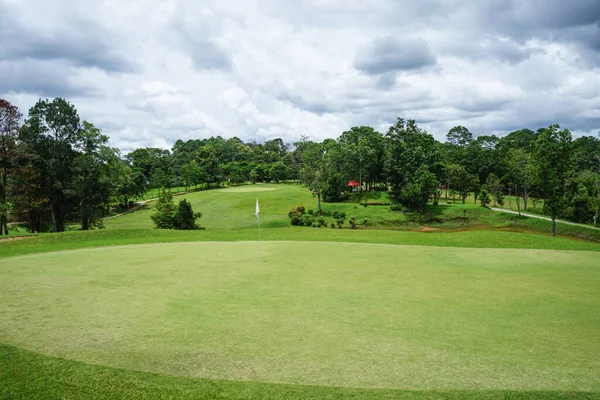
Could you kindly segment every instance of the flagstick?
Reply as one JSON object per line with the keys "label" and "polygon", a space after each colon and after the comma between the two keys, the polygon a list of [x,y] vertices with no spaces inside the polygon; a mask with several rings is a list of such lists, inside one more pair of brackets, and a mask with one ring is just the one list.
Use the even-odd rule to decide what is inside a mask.
{"label": "flagstick", "polygon": [[261,264],[263,262],[262,249],[261,231],[260,224],[260,218],[261,217],[257,216],[258,224],[259,242],[259,252]]}
{"label": "flagstick", "polygon": [[256,204],[256,208],[255,215],[257,218],[258,224],[259,244],[259,252],[260,260],[261,264],[263,262],[262,249],[262,244],[260,226],[260,217],[259,202],[257,197]]}

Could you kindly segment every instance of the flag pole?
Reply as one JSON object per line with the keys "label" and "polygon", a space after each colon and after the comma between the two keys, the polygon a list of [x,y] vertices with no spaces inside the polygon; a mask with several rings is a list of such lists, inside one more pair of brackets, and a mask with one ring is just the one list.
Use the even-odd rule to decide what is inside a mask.
{"label": "flag pole", "polygon": [[259,245],[259,254],[261,264],[263,262],[262,249],[261,231],[260,224],[260,219],[259,204],[258,199],[257,197],[256,204],[256,209],[255,214],[257,218],[258,227]]}

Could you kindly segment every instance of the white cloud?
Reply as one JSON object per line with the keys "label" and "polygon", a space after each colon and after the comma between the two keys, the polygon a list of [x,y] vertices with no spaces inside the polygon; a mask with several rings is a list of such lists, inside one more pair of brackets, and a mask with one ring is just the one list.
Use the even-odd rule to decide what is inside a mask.
{"label": "white cloud", "polygon": [[75,104],[83,118],[95,123],[124,151],[143,146],[170,147],[175,140],[219,135],[259,140],[281,137],[286,141],[296,141],[303,133],[316,140],[336,136],[353,125],[369,124],[383,131],[399,116],[414,118],[440,140],[452,125],[465,125],[477,134],[502,133],[522,127],[535,128],[557,122],[579,133],[596,132],[600,125],[600,81],[598,71],[597,10],[594,1],[583,0],[567,11],[557,0],[548,2],[541,17],[535,11],[540,0],[517,2],[467,0],[458,7],[454,1],[338,0],[209,0],[201,2],[169,0],[82,2],[55,0],[42,4],[34,0],[0,0],[1,35],[11,38],[10,46],[3,46],[0,64],[0,95],[19,105],[25,114],[38,97],[65,96]]}

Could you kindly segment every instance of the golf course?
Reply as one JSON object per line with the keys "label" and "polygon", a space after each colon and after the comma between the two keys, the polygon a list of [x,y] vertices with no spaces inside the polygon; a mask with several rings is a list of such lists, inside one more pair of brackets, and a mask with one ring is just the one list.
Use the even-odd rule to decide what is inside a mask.
{"label": "golf course", "polygon": [[[309,190],[299,185],[265,183],[182,194],[203,215],[199,223],[207,230],[181,231],[152,229],[153,201],[136,211],[103,221],[106,229],[37,235],[0,243],[0,399],[60,398],[179,399],[300,399],[341,398],[366,399],[458,399],[462,398],[517,399],[600,398],[600,243],[537,233],[517,216],[497,213],[481,206],[447,205],[436,210],[442,229],[414,230],[404,214],[391,212],[388,207],[363,207],[353,203],[322,204],[326,214],[337,210],[370,222],[356,229],[291,227],[287,212],[300,204],[309,207],[317,204]],[[454,216],[460,214],[477,220],[458,229]],[[255,215],[256,198],[260,204],[261,241]]]}

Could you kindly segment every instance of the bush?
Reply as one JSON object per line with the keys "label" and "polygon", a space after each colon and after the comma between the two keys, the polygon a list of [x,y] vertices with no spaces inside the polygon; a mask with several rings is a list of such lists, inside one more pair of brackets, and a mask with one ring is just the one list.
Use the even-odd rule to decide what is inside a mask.
{"label": "bush", "polygon": [[332,222],[330,225],[331,228],[334,229],[335,229],[336,226],[335,223]]}
{"label": "bush", "polygon": [[346,212],[334,211],[332,215],[335,220],[340,219],[344,220],[346,217]]}
{"label": "bush", "polygon": [[308,209],[307,213],[310,215],[313,215],[314,213],[315,212],[311,209]]}
{"label": "bush", "polygon": [[505,203],[504,196],[502,192],[500,191],[495,194],[494,198],[497,204],[501,206],[502,208]]}
{"label": "bush", "polygon": [[479,200],[482,206],[486,207],[486,206],[490,204],[491,201],[489,193],[484,189],[482,189],[479,195]]}
{"label": "bush", "polygon": [[364,207],[371,206],[388,206],[392,203],[386,202],[360,202],[360,205],[363,205]]}
{"label": "bush", "polygon": [[352,229],[356,229],[356,219],[353,217],[351,217],[349,221],[350,228]]}
{"label": "bush", "polygon": [[151,217],[156,229],[173,229],[175,226],[175,216],[177,211],[176,207],[173,203],[173,196],[171,192],[163,189],[159,192],[159,197],[156,203],[155,207],[156,211]]}
{"label": "bush", "polygon": [[186,230],[205,229],[196,224],[197,219],[203,217],[201,212],[194,213],[191,204],[185,199],[181,200],[178,206],[173,205],[173,196],[171,192],[163,189],[159,194],[159,198],[155,207],[156,211],[151,217],[152,220],[156,228],[161,229],[171,229]]}
{"label": "bush", "polygon": [[390,206],[390,210],[393,211],[402,211],[402,205],[400,204],[394,204]]}
{"label": "bush", "polygon": [[195,223],[196,221],[201,218],[203,214],[199,212],[194,213],[191,204],[185,199],[180,201],[176,211],[175,218],[175,228],[181,230],[189,230],[204,229]]}

